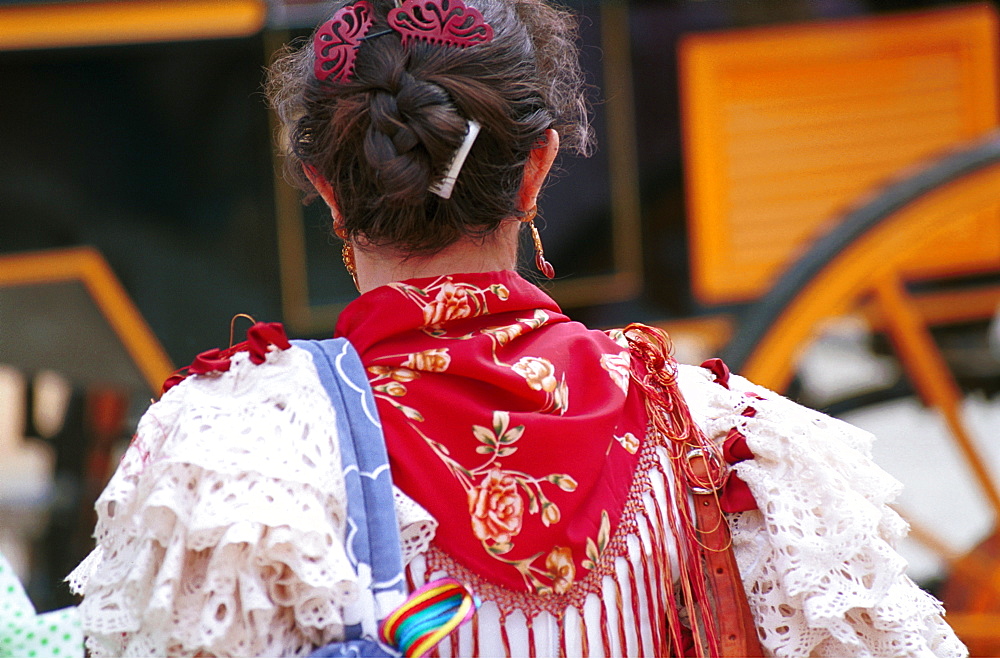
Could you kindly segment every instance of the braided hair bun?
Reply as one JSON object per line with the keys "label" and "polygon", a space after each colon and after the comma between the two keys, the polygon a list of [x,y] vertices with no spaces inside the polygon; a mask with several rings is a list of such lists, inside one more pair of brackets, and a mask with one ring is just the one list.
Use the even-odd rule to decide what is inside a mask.
{"label": "braided hair bun", "polygon": [[[360,47],[350,81],[332,84],[318,80],[313,73],[313,41],[299,48],[288,46],[269,68],[267,92],[283,126],[287,176],[305,192],[314,192],[301,167],[311,166],[332,184],[348,235],[378,246],[391,247],[409,253],[430,253],[441,249],[463,236],[481,236],[493,232],[504,219],[517,215],[516,198],[528,153],[542,141],[548,127],[560,132],[560,147],[587,153],[591,137],[576,44],[576,23],[571,14],[545,0],[466,0],[493,29],[493,40],[465,48],[414,41],[404,47],[396,31],[366,40]],[[444,173],[467,133],[469,119],[477,121],[482,128],[450,199],[443,199],[428,190]],[[374,17],[373,33],[387,29],[386,13],[395,6],[394,0],[371,0]],[[334,11],[349,3],[335,2]]]}

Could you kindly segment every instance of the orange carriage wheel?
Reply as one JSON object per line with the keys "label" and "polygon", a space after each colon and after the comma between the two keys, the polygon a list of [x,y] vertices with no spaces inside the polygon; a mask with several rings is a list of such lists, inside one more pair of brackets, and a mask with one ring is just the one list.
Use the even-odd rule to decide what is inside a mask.
{"label": "orange carriage wheel", "polygon": [[[819,333],[826,319],[866,308],[888,338],[905,375],[923,403],[941,417],[970,480],[982,494],[992,530],[971,552],[960,549],[935,526],[915,522],[915,516],[900,510],[912,525],[911,537],[938,556],[948,575],[941,594],[949,611],[948,618],[975,656],[1000,656],[1000,556],[1000,496],[985,437],[974,437],[963,415],[963,390],[929,329],[931,324],[955,319],[988,318],[1000,305],[1000,170],[1000,133],[996,133],[892,184],[845,215],[835,228],[817,241],[738,322],[737,330],[723,354],[728,364],[749,379],[781,393],[794,379],[797,360]],[[914,253],[928,253],[927,246],[962,231],[972,241],[988,241],[985,260],[973,271],[948,272],[948,253],[936,254],[942,274],[979,275],[975,287],[937,294],[930,305],[913,293],[908,271]],[[995,428],[991,432],[994,442],[1000,438]],[[961,510],[963,502],[954,501],[955,510]]]}

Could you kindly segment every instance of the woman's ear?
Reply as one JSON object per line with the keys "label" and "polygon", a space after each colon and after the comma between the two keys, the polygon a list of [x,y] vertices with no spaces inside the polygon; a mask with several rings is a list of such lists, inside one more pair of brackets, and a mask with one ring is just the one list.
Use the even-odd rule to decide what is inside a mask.
{"label": "woman's ear", "polygon": [[536,206],[538,196],[551,169],[559,150],[559,137],[557,132],[550,128],[545,132],[545,142],[532,150],[525,165],[522,183],[518,195],[518,210],[527,211]]}
{"label": "woman's ear", "polygon": [[303,164],[303,171],[320,196],[330,209],[333,217],[335,228],[338,222],[342,222],[340,213],[332,186],[315,168],[307,164]]}

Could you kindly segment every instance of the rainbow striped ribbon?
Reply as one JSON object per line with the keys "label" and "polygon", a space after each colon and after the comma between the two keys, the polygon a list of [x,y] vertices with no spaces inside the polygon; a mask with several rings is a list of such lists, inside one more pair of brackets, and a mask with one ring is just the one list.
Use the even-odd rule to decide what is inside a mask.
{"label": "rainbow striped ribbon", "polygon": [[406,657],[421,657],[426,655],[450,633],[472,619],[481,602],[464,585],[453,579],[445,578],[430,582],[412,593],[408,600],[388,616],[379,627],[382,641],[396,648]]}

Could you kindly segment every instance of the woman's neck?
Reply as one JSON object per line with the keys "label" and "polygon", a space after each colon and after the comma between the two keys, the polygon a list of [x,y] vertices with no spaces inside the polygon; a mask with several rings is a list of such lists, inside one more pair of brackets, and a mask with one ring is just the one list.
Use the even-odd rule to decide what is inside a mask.
{"label": "woman's neck", "polygon": [[355,256],[359,289],[363,293],[392,282],[409,279],[431,277],[456,273],[474,273],[513,269],[516,265],[518,227],[521,223],[516,220],[504,221],[493,234],[481,239],[466,237],[459,240],[438,252],[427,256],[412,256],[392,249],[355,246]]}

